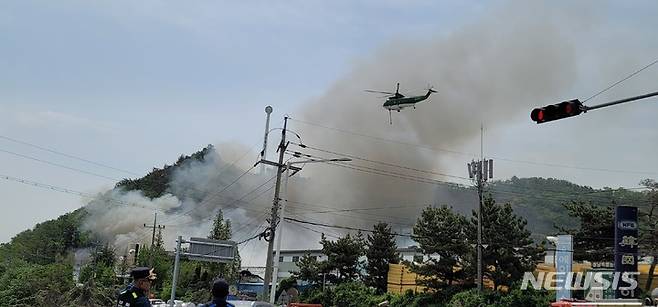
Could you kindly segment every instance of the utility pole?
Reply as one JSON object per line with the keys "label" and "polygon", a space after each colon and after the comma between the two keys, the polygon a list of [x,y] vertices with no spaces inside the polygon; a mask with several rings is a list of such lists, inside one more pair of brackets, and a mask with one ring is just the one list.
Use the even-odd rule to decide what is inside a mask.
{"label": "utility pole", "polygon": [[477,228],[477,279],[478,291],[483,291],[483,262],[482,249],[488,245],[482,245],[482,219],[483,193],[484,183],[489,179],[493,178],[493,160],[491,159],[486,160],[483,156],[483,128],[481,125],[481,154],[480,161],[473,161],[467,164],[468,167],[469,177],[474,180],[477,188],[478,194]]}
{"label": "utility pole", "polygon": [[157,222],[157,212],[155,212],[154,216],[154,220],[153,225],[150,225],[144,224],[145,229],[146,228],[151,228],[153,229],[152,234],[152,240],[151,245],[153,248],[155,241],[156,233],[156,229],[158,229],[160,231],[166,227],[163,225],[158,225]]}
{"label": "utility pole", "polygon": [[[272,106],[267,106],[265,109],[266,115],[267,113],[266,121],[264,137],[263,148],[262,152],[260,154],[260,159],[267,159],[267,144],[269,132],[270,116],[273,110]],[[265,174],[266,169],[265,165],[261,165],[260,170],[260,175]]]}
{"label": "utility pole", "polygon": [[286,133],[288,116],[284,117],[284,128],[283,126],[281,141],[278,147],[279,155],[278,163],[274,163],[263,159],[260,162],[267,164],[272,164],[277,167],[277,171],[274,196],[273,205],[271,210],[270,227],[270,231],[271,235],[269,239],[267,252],[266,269],[264,279],[264,284],[263,293],[266,299],[269,293],[269,284],[272,277],[274,241],[276,228],[279,221],[278,211],[280,203],[280,198],[279,198],[282,174],[285,167],[283,163],[285,150],[286,151],[287,146],[286,141]]}

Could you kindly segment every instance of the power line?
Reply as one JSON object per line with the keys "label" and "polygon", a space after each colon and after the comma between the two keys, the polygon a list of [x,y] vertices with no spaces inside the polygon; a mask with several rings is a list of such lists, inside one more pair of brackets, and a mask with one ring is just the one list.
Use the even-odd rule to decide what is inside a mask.
{"label": "power line", "polygon": [[583,103],[588,101],[594,98],[610,89],[619,84],[627,80],[643,71],[657,63],[658,63],[658,59],[656,59],[656,60],[636,71],[616,82],[607,87],[588,98],[583,101]]}
{"label": "power line", "polygon": [[312,146],[305,144],[290,142],[293,144],[298,146],[302,148],[307,148],[318,151],[336,155],[350,158],[364,161],[398,168],[419,172],[436,175],[455,178],[468,180],[468,178],[461,176],[453,175],[415,168],[411,167],[403,166],[387,162],[373,160],[359,156],[337,152],[324,149]]}
{"label": "power line", "polygon": [[324,232],[313,229],[309,227],[307,227],[301,224],[295,223],[291,223],[291,225],[292,225],[303,228],[304,229],[309,230],[316,233],[323,235],[326,235],[332,237],[336,239],[340,239],[340,237]]}
{"label": "power line", "polygon": [[121,181],[118,179],[114,178],[95,173],[86,171],[79,169],[52,162],[33,157],[21,154],[6,150],[0,148],[0,152],[2,152],[16,156],[35,161],[43,163],[62,168],[94,176],[115,181]]}
{"label": "power line", "polygon": [[16,143],[36,148],[45,151],[69,158],[85,162],[94,165],[121,172],[133,175],[140,176],[137,173],[122,169],[111,166],[101,163],[93,161],[73,155],[61,152],[51,149],[38,145],[19,140],[2,135],[0,135],[0,138]]}
{"label": "power line", "polygon": [[[405,226],[413,226],[409,224],[391,221],[393,220],[399,220],[400,217],[389,216],[379,215],[364,213],[354,212],[355,211],[362,211],[373,210],[369,208],[359,208],[357,209],[341,209],[335,210],[315,211],[311,211],[301,212],[300,214],[306,215],[311,214],[329,214],[355,219],[362,220],[366,220],[376,222],[386,222],[391,224],[395,224]],[[338,213],[340,212],[350,212],[360,214],[362,215],[376,217],[374,218],[368,218],[361,216],[355,216]],[[320,207],[320,206],[300,202],[288,201],[290,203],[305,204],[313,206]],[[398,206],[392,208],[402,208]],[[330,208],[329,206],[324,208]],[[388,219],[381,219],[386,218]]]}
{"label": "power line", "polygon": [[[205,198],[202,202],[198,204],[194,207],[189,210],[184,212],[180,214],[178,214],[182,216],[187,215],[192,212],[198,210],[206,205],[221,193],[225,191],[230,187],[237,182],[250,171],[254,168],[255,168],[255,165],[245,171],[230,183],[222,188],[220,191],[214,193],[209,197]],[[171,219],[166,221],[167,222],[171,222],[172,220]]]}
{"label": "power line", "polygon": [[[285,217],[286,220],[298,223],[325,227],[332,228],[349,230],[365,232],[372,233],[376,232],[372,230],[346,226],[332,225],[301,220],[293,218],[287,217]],[[418,236],[414,236],[411,234],[406,234],[392,233],[392,235],[397,236],[409,237],[414,238],[418,238]]]}
{"label": "power line", "polygon": [[[80,196],[85,198],[94,199],[98,198],[99,195],[90,194],[67,188],[52,185],[38,182],[27,179],[5,175],[0,175],[0,179],[17,182],[23,184],[64,193]],[[130,203],[120,200],[104,195],[100,195],[101,199],[112,202],[116,204],[123,205],[131,207],[137,207],[152,210],[157,210],[163,212],[165,211],[159,208],[142,206],[132,203]]]}
{"label": "power line", "polygon": [[[442,148],[426,146],[424,145],[369,135],[352,131],[328,126],[292,118],[288,119],[304,124],[330,130],[383,142],[392,143],[400,145],[411,146],[437,152],[444,152],[467,157],[470,159],[475,158],[478,154],[464,152]],[[600,168],[587,167],[541,162],[504,158],[497,156],[491,156],[491,158],[507,162],[527,164],[557,168],[576,169],[590,171],[637,174],[657,175],[658,172],[652,172],[628,170],[623,170]]]}
{"label": "power line", "polygon": [[[456,183],[444,181],[401,173],[358,165],[352,164],[349,165],[341,163],[324,162],[327,164],[341,167],[355,170],[367,173],[408,180],[422,183],[447,186],[447,187],[460,189],[462,190],[466,190],[466,188]],[[559,201],[569,201],[574,195],[563,191],[559,191],[544,189],[531,189],[534,191],[539,191],[557,193],[566,195],[563,198],[557,199]],[[523,195],[529,197],[533,197],[527,193],[505,190],[498,188],[491,188],[490,190],[503,193]],[[602,193],[607,193],[607,190],[603,190],[599,191],[594,191],[586,193],[582,193],[579,195]],[[320,159],[325,159],[312,155],[304,154],[305,156]],[[555,197],[550,197],[542,196],[542,198],[546,198],[556,200]],[[628,188],[631,189],[642,189],[642,187]],[[299,154],[295,152],[294,154]]]}

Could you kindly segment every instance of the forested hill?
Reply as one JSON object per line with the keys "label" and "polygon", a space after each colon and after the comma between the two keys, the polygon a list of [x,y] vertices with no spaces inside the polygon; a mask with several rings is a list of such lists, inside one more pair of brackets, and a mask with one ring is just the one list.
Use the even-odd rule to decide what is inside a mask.
{"label": "forested hill", "polygon": [[[74,252],[82,248],[97,248],[101,251],[109,251],[106,247],[97,245],[99,241],[93,233],[83,232],[81,226],[87,214],[83,207],[54,219],[36,224],[33,229],[26,230],[16,235],[7,243],[0,244],[0,301],[2,306],[93,306],[113,301],[115,288],[109,287],[90,288],[87,283],[82,287],[76,287],[73,281]],[[206,154],[215,149],[211,145],[189,156],[182,156],[172,165],[165,165],[161,168],[155,168],[147,175],[138,179],[124,179],[115,186],[128,190],[142,190],[146,196],[153,198],[159,197],[167,191],[170,178],[176,168],[191,160],[203,160]],[[93,274],[113,278],[113,272],[97,272]],[[113,254],[110,249],[109,255]]]}
{"label": "forested hill", "polygon": [[510,202],[517,213],[527,219],[529,229],[537,238],[557,232],[555,226],[570,228],[577,225],[577,220],[567,215],[564,205],[573,202],[588,202],[598,206],[630,205],[641,206],[647,202],[645,193],[623,189],[612,189],[608,188],[598,189],[574,184],[569,181],[549,178],[521,178],[513,177],[509,180],[492,182],[486,189],[493,195],[497,202]]}
{"label": "forested hill", "polygon": [[[62,297],[62,292],[80,298],[76,291],[82,291],[73,284],[72,277],[73,251],[80,248],[94,247],[94,234],[81,231],[81,226],[86,214],[85,208],[81,208],[52,220],[37,224],[33,229],[24,231],[15,236],[9,243],[0,244],[0,301],[13,306],[21,306],[22,302],[51,302]],[[644,193],[621,189],[603,189],[599,190],[577,185],[564,180],[537,178],[520,178],[514,177],[508,180],[490,182],[485,190],[493,195],[498,203],[510,202],[516,213],[528,219],[528,229],[538,238],[556,232],[555,225],[565,228],[576,227],[577,221],[569,216],[563,206],[573,201],[589,202],[597,206],[610,206],[614,204],[639,205],[646,202]],[[149,174],[137,179],[124,179],[115,186],[127,190],[141,190],[147,197],[158,198],[168,191],[171,177],[176,169],[187,162],[196,160],[203,161],[214,149],[211,145],[189,156],[182,156],[172,165],[165,165],[161,168],[154,168]],[[461,193],[468,193],[471,199],[474,191],[470,188],[464,188]]]}

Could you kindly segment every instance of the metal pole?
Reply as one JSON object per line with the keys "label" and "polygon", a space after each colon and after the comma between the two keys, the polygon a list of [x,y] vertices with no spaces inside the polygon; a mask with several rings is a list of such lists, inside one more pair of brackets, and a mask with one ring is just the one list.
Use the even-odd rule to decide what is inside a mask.
{"label": "metal pole", "polygon": [[155,239],[156,228],[157,222],[157,212],[155,212],[154,215],[154,220],[152,236],[152,242],[151,247],[153,247]]}
{"label": "metal pole", "polygon": [[642,99],[658,95],[658,92],[654,92],[650,93],[638,96],[622,99],[610,102],[597,105],[593,106],[584,106],[584,110],[582,111],[587,111],[605,107],[623,103]]}
{"label": "metal pole", "polygon": [[[266,159],[267,153],[267,145],[269,130],[270,119],[270,115],[272,111],[273,110],[271,106],[267,106],[265,109],[266,115],[267,113],[266,121],[264,137],[263,150],[261,154],[261,159]],[[261,165],[260,169],[260,173],[263,174],[265,173],[265,165]]]}
{"label": "metal pole", "polygon": [[181,249],[182,236],[178,236],[177,243],[177,245],[175,253],[175,259],[173,276],[171,293],[170,300],[170,306],[174,306],[175,295],[178,276],[179,270],[179,265]]}
{"label": "metal pole", "polygon": [[268,243],[266,269],[264,278],[263,293],[266,299],[268,295],[268,289],[272,276],[274,240],[276,236],[275,228],[278,222],[278,212],[280,188],[283,165],[284,154],[287,146],[285,142],[288,116],[284,117],[284,124],[281,141],[279,147],[279,159],[278,163],[274,197],[270,223],[271,237]]}
{"label": "metal pole", "polygon": [[478,268],[477,266],[478,290],[480,293],[483,289],[483,275],[482,242],[482,192],[483,170],[483,165],[484,161],[483,156],[483,126],[481,123],[481,159],[477,167],[477,183],[479,203],[478,204],[478,225],[477,223],[478,231],[477,254]]}
{"label": "metal pole", "polygon": [[286,168],[286,174],[284,182],[283,195],[283,201],[281,205],[280,212],[280,219],[277,228],[277,234],[276,253],[274,257],[274,262],[272,278],[271,284],[270,301],[271,305],[275,303],[278,274],[280,251],[281,244],[283,231],[283,225],[285,222],[285,210],[287,202],[288,192],[288,183],[290,175],[290,170],[292,162],[288,162]]}

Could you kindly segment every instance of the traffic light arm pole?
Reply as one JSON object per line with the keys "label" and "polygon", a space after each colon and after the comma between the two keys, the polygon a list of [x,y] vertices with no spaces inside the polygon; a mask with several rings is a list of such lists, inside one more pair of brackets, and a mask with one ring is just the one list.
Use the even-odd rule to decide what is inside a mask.
{"label": "traffic light arm pole", "polygon": [[586,112],[592,110],[610,106],[633,101],[642,99],[658,95],[658,92],[653,92],[651,93],[650,93],[638,96],[622,99],[602,104],[591,106],[583,106],[583,111]]}

